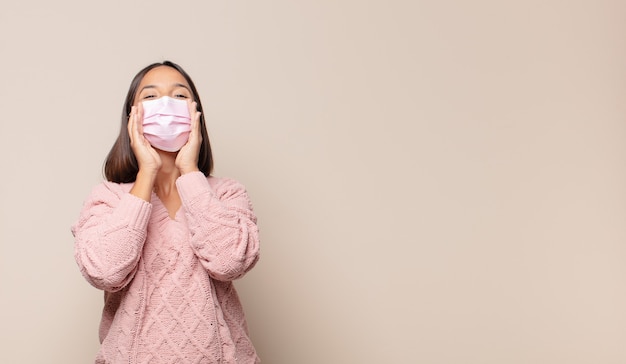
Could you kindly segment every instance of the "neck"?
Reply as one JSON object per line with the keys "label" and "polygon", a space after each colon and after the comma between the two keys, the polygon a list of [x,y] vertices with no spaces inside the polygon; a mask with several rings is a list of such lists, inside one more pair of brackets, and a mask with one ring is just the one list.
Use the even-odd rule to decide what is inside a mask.
{"label": "neck", "polygon": [[162,161],[161,167],[156,177],[154,184],[154,190],[157,195],[161,197],[170,195],[172,191],[176,191],[175,185],[176,179],[180,176],[180,172],[175,164],[176,153],[159,153]]}

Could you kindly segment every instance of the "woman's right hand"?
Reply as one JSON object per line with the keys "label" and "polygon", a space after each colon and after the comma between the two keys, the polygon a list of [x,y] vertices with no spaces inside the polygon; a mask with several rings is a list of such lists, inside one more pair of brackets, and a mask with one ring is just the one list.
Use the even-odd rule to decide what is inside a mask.
{"label": "woman's right hand", "polygon": [[143,108],[140,103],[139,106],[133,106],[129,115],[128,130],[131,147],[138,163],[138,171],[135,182],[130,191],[131,194],[150,202],[154,184],[158,170],[161,169],[162,161],[158,153],[150,144],[143,134]]}
{"label": "woman's right hand", "polygon": [[143,108],[140,102],[137,106],[132,106],[128,124],[128,132],[130,139],[130,144],[138,163],[139,171],[141,173],[148,173],[156,175],[157,171],[160,169],[162,162],[160,156],[143,135]]}

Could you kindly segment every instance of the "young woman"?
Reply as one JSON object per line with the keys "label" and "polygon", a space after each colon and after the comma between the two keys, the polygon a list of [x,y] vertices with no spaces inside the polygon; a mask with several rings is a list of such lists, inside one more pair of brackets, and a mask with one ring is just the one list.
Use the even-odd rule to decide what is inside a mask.
{"label": "young woman", "polygon": [[249,338],[244,313],[232,281],[241,277],[253,267],[259,258],[259,240],[256,218],[245,188],[235,180],[211,176],[213,160],[200,99],[192,80],[180,66],[167,61],[147,66],[136,75],[126,97],[119,135],[106,160],[104,171],[107,181],[95,187],[85,202],[78,220],[72,227],[75,243],[75,257],[81,272],[88,282],[104,292],[104,305],[99,333],[101,345],[95,363],[258,363],[259,359]]}

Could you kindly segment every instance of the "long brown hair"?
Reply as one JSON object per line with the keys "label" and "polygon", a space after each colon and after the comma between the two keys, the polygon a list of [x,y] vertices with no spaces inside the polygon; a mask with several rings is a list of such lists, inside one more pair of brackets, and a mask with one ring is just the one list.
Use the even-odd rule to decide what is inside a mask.
{"label": "long brown hair", "polygon": [[119,183],[130,183],[135,181],[138,171],[138,164],[131,147],[127,128],[130,112],[135,100],[135,95],[140,84],[146,73],[155,68],[161,66],[166,66],[171,67],[178,71],[186,80],[189,85],[192,92],[192,96],[197,105],[197,110],[201,112],[200,121],[200,125],[202,141],[199,153],[198,164],[199,170],[203,172],[205,176],[209,176],[213,169],[213,158],[202,106],[198,92],[190,76],[178,65],[169,61],[165,61],[161,63],[154,63],[144,68],[138,72],[132,81],[125,100],[121,117],[121,124],[119,134],[106,159],[104,166],[104,175],[108,181]]}

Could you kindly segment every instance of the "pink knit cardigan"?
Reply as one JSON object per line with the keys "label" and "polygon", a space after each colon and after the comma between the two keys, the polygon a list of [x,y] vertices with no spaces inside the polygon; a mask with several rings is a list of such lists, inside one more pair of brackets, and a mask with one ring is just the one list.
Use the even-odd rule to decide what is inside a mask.
{"label": "pink knit cardigan", "polygon": [[91,285],[104,291],[105,302],[99,332],[101,345],[95,363],[256,363],[260,361],[249,338],[244,313],[232,281],[242,276],[254,266],[259,257],[259,239],[255,216],[245,188],[235,180],[210,177],[196,171],[179,177],[175,183],[183,204],[173,220],[154,192],[150,203],[129,194],[132,184],[103,183],[95,187],[85,202],[79,218],[71,228],[75,239],[75,258],[82,274]]}

